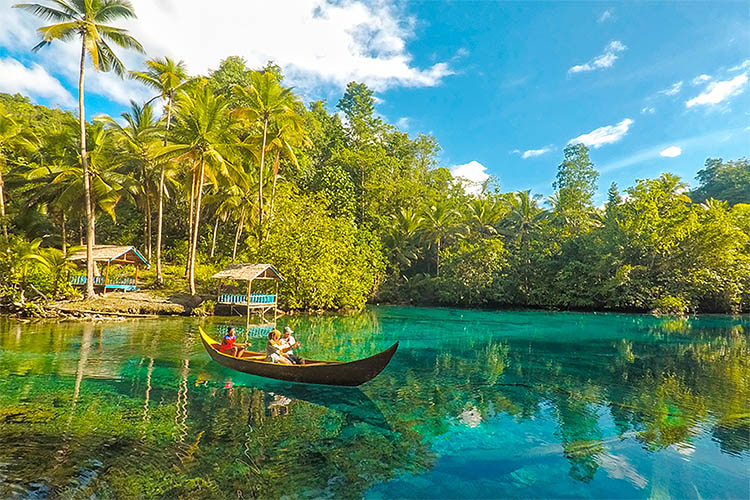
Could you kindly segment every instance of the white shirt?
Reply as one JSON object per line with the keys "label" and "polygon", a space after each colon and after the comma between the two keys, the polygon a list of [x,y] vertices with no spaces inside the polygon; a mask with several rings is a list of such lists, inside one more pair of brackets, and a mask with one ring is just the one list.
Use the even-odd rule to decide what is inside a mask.
{"label": "white shirt", "polygon": [[293,354],[293,349],[290,347],[296,344],[296,339],[291,335],[290,335],[286,338],[282,337],[281,340],[282,349],[283,348],[289,347],[289,350],[284,351],[285,354],[289,355]]}

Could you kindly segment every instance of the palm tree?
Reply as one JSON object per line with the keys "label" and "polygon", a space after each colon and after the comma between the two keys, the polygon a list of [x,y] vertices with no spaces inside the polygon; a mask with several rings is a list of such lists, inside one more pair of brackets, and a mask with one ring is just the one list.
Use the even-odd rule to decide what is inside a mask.
{"label": "palm tree", "polygon": [[272,223],[274,210],[276,187],[279,174],[280,162],[282,155],[296,167],[299,168],[299,164],[295,153],[294,148],[302,146],[309,146],[311,143],[304,126],[304,120],[302,116],[297,114],[292,114],[281,117],[274,126],[271,133],[271,139],[268,143],[267,149],[275,154],[272,171],[273,179],[269,213],[269,223]]}
{"label": "palm tree", "polygon": [[260,155],[258,173],[258,241],[260,246],[263,236],[263,174],[269,127],[274,123],[294,115],[295,98],[291,88],[284,88],[278,81],[277,77],[270,72],[262,72],[253,71],[250,76],[251,85],[246,87],[235,86],[234,91],[240,101],[246,103],[245,107],[235,110],[233,114],[249,123],[262,128],[262,137],[260,147]]}
{"label": "palm tree", "polygon": [[464,236],[466,227],[462,224],[462,218],[459,211],[450,207],[445,200],[441,200],[436,203],[428,207],[424,211],[422,232],[427,242],[430,246],[435,245],[436,251],[436,276],[439,276],[440,264],[440,254],[442,246],[446,239],[452,236]]}
{"label": "palm tree", "polygon": [[96,70],[107,71],[114,70],[117,75],[121,76],[125,75],[125,68],[108,43],[110,42],[124,48],[130,48],[143,52],[141,44],[126,32],[127,30],[105,24],[119,19],[136,18],[133,8],[129,0],[50,0],[51,6],[33,3],[18,4],[14,6],[31,12],[37,16],[58,23],[38,29],[44,39],[31,50],[36,51],[56,40],[66,41],[78,36],[81,41],[81,51],[79,71],[79,107],[80,149],[84,189],[86,201],[87,237],[87,275],[86,298],[95,296],[93,285],[94,263],[92,254],[94,242],[94,216],[92,209],[89,165],[87,156],[84,102],[84,72],[87,52]]}
{"label": "palm tree", "polygon": [[539,205],[540,196],[536,195],[532,196],[530,190],[516,192],[512,194],[508,201],[510,210],[505,220],[504,234],[515,239],[521,246],[525,244],[531,233],[539,228],[541,223],[549,216]]}
{"label": "palm tree", "polygon": [[[174,99],[178,91],[194,80],[188,80],[186,67],[183,61],[175,61],[168,57],[161,59],[147,60],[145,63],[148,68],[145,72],[130,72],[131,77],[151,87],[160,92],[160,97],[166,101],[166,124],[163,139],[163,146],[167,146],[169,131],[170,130]],[[163,215],[163,198],[165,186],[165,171],[166,163],[162,161],[160,169],[157,202],[158,206],[157,221],[156,262],[157,284],[163,284],[163,276],[161,258]]]}
{"label": "palm tree", "polygon": [[389,262],[398,264],[399,268],[408,268],[420,256],[420,249],[418,243],[418,239],[422,230],[424,221],[423,217],[416,211],[402,207],[400,211],[391,217],[391,222],[385,229],[383,239],[383,243],[389,254]]}
{"label": "palm tree", "polygon": [[188,263],[187,267],[190,293],[196,295],[195,280],[195,263],[204,185],[207,177],[215,183],[218,174],[228,175],[229,163],[227,159],[228,150],[237,144],[235,132],[238,123],[230,117],[227,99],[220,95],[214,95],[207,85],[203,84],[192,93],[179,95],[176,100],[175,126],[173,144],[163,148],[164,154],[179,160],[189,160],[191,182],[189,198],[191,209],[191,216]]}
{"label": "palm tree", "polygon": [[[133,183],[136,204],[140,206],[144,213],[144,230],[146,250],[150,261],[152,250],[151,238],[152,232],[152,219],[151,198],[152,194],[157,188],[153,176],[157,162],[158,151],[161,135],[161,129],[155,119],[152,106],[148,103],[142,107],[131,100],[131,112],[125,112],[120,115],[127,125],[123,126],[109,116],[98,118],[111,129],[116,143],[120,150],[119,154],[123,156],[124,164],[132,167],[136,175],[140,177],[140,183]],[[162,165],[160,176],[160,184],[164,179],[164,169]],[[161,165],[166,162],[162,160]]]}
{"label": "palm tree", "polygon": [[4,187],[4,183],[2,173],[7,163],[6,155],[8,150],[24,149],[28,150],[33,148],[31,138],[4,108],[0,107],[0,223],[2,227],[3,236],[7,239],[8,235],[7,229]]}
{"label": "palm tree", "polygon": [[543,222],[549,217],[548,213],[539,206],[540,195],[531,195],[530,190],[513,193],[508,200],[510,211],[505,219],[503,233],[507,236],[513,238],[518,249],[518,254],[521,261],[521,288],[524,295],[528,296],[530,291],[531,265],[529,238],[542,227]]}
{"label": "palm tree", "polygon": [[468,207],[469,222],[473,231],[483,237],[493,237],[498,235],[497,225],[506,213],[506,208],[494,198],[490,197],[478,197],[470,200]]}

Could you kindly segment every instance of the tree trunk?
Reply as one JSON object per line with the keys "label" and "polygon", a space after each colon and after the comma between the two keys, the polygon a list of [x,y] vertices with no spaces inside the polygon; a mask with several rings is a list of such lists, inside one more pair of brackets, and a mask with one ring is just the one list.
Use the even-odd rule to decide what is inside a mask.
{"label": "tree trunk", "polygon": [[66,219],[65,212],[61,212],[61,235],[62,241],[61,243],[63,256],[67,256],[67,242]]}
{"label": "tree trunk", "polygon": [[[156,281],[158,285],[162,285],[164,281],[163,277],[161,257],[162,238],[163,218],[163,198],[165,174],[165,165],[162,161],[160,168],[158,199],[157,232],[156,253],[156,268],[157,276]],[[163,146],[167,147],[169,129],[171,121],[172,103],[173,96],[171,92],[168,97],[167,106],[167,118],[165,134],[164,135]]]}
{"label": "tree trunk", "polygon": [[3,235],[7,241],[8,236],[7,227],[5,219],[6,213],[5,209],[4,192],[4,184],[2,176],[2,172],[0,168],[0,217],[2,221],[2,227]]}
{"label": "tree trunk", "polygon": [[244,224],[245,214],[245,207],[243,206],[237,228],[234,242],[232,258],[232,262],[235,262],[239,238],[240,238]]}
{"label": "tree trunk", "polygon": [[210,253],[210,257],[213,258],[215,254],[215,250],[217,237],[217,233],[219,224],[220,217],[216,216],[215,224],[213,232],[212,243]]}
{"label": "tree trunk", "polygon": [[185,277],[188,277],[190,264],[191,254],[191,243],[193,239],[193,226],[194,218],[195,196],[196,174],[193,170],[191,182],[190,200],[189,223],[189,236],[188,240],[189,244],[189,253],[185,268]]}
{"label": "tree trunk", "polygon": [[144,185],[145,197],[146,227],[146,245],[147,257],[150,262],[152,258],[152,217],[151,212],[150,197],[146,191],[147,184],[144,176]]}
{"label": "tree trunk", "polygon": [[263,171],[265,159],[265,154],[267,135],[268,118],[264,122],[263,137],[261,155],[259,170],[259,188],[258,186],[259,194],[259,217],[258,240],[258,246],[259,250],[262,243],[263,233]]}
{"label": "tree trunk", "polygon": [[436,265],[436,276],[439,276],[440,262],[441,239],[442,238],[438,238],[437,241]]}
{"label": "tree trunk", "polygon": [[270,234],[270,226],[273,222],[273,218],[275,201],[275,193],[278,175],[279,166],[280,160],[280,152],[281,151],[277,150],[274,162],[273,171],[273,179],[271,199],[270,202],[269,215],[268,219],[269,223],[269,231],[266,235],[266,241]]}
{"label": "tree trunk", "polygon": [[205,162],[204,158],[201,158],[201,163],[195,213],[195,222],[193,226],[193,235],[192,250],[189,271],[189,283],[191,295],[196,295],[195,278],[195,265],[200,218],[202,195],[202,191],[204,182],[205,168]]}
{"label": "tree trunk", "polygon": [[84,75],[85,57],[86,53],[85,38],[81,50],[79,84],[79,114],[80,136],[81,157],[83,176],[87,225],[86,250],[86,278],[87,276],[85,298],[91,298],[95,296],[93,280],[94,274],[93,245],[94,247],[94,215],[92,212],[89,170],[86,143],[85,115],[84,110]]}

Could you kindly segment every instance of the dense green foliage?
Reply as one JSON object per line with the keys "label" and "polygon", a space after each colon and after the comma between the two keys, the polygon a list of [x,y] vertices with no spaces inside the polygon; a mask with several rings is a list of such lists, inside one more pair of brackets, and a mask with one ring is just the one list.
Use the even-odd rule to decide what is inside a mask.
{"label": "dense green foliage", "polygon": [[[365,85],[352,82],[337,105],[344,119],[321,100],[304,105],[284,84],[280,69],[272,63],[255,72],[238,57],[224,60],[216,71],[200,79],[191,79],[171,60],[149,62],[149,72],[133,74],[158,89],[160,68],[173,78],[164,117],[158,118],[150,106],[134,104],[120,121],[99,116],[86,126],[97,243],[137,245],[153,260],[163,245],[163,260],[186,266],[187,288],[195,294],[194,274],[207,275],[231,261],[274,263],[287,278],[280,291],[283,304],[291,308],[360,308],[367,300],[480,307],[510,306],[657,311],[670,313],[750,311],[750,161],[710,159],[698,174],[699,186],[693,190],[673,174],[638,180],[621,195],[614,184],[603,207],[594,204],[598,174],[583,144],[567,146],[553,186],[556,193],[546,201],[529,192],[503,193],[491,185],[473,186],[437,165],[438,143],[430,136],[405,134],[376,116],[374,95]],[[0,119],[5,121],[2,152],[7,214],[2,220],[11,233],[29,241],[40,238],[42,247],[63,248],[85,240],[85,215],[75,119],[70,113],[33,104],[21,96],[0,95]],[[154,224],[160,201],[164,206],[163,224]],[[168,112],[171,128],[165,130]]]}

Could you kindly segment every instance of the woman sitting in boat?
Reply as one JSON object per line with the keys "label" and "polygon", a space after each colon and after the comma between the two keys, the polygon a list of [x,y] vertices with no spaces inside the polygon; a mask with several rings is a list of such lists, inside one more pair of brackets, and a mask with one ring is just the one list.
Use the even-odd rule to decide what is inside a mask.
{"label": "woman sitting in boat", "polygon": [[285,353],[290,347],[285,347],[281,340],[281,334],[278,330],[274,329],[268,333],[268,341],[266,347],[266,356],[265,361],[269,362],[289,365],[293,364],[291,360],[288,359]]}
{"label": "woman sitting in boat", "polygon": [[231,327],[228,332],[223,338],[222,342],[218,350],[223,353],[231,356],[235,356],[239,357],[244,349],[249,344],[243,343],[245,344],[236,343],[235,328]]}

